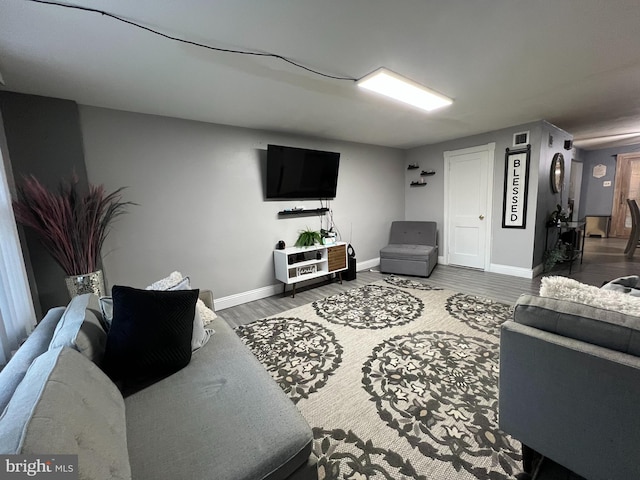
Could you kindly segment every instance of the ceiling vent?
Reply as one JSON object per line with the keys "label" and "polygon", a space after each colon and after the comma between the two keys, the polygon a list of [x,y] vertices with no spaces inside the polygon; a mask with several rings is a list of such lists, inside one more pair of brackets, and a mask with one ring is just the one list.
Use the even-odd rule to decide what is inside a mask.
{"label": "ceiling vent", "polygon": [[521,147],[525,146],[530,143],[529,142],[529,131],[525,131],[527,132],[519,132],[514,134],[513,137],[513,146],[516,147]]}

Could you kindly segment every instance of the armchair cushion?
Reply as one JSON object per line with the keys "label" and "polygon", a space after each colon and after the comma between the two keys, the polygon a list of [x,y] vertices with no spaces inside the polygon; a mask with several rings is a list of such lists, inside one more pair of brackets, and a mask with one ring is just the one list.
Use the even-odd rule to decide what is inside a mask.
{"label": "armchair cushion", "polygon": [[419,245],[412,244],[408,245],[395,244],[391,244],[379,250],[381,257],[392,259],[418,261],[428,261],[430,255],[435,254],[433,246]]}
{"label": "armchair cushion", "polygon": [[405,244],[422,245],[437,246],[437,226],[436,222],[420,221],[393,221],[391,227],[389,244]]}

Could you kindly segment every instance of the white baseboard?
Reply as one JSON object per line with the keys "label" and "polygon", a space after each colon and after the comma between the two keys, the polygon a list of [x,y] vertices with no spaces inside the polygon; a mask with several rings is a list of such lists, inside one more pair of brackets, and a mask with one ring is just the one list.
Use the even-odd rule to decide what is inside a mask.
{"label": "white baseboard", "polygon": [[380,257],[361,262],[357,262],[356,265],[356,270],[359,271],[370,270],[368,269],[374,268],[380,265]]}
{"label": "white baseboard", "polygon": [[533,268],[533,277],[535,278],[537,276],[542,274],[544,270],[544,264],[540,264]]}
{"label": "white baseboard", "polygon": [[[505,265],[494,264],[490,264],[487,271],[491,272],[519,277],[528,278],[532,278],[537,275],[542,271],[542,265],[539,266],[540,270],[537,271],[538,267],[535,269],[530,269]],[[447,265],[444,256],[438,256],[438,263],[443,265]]]}
{"label": "white baseboard", "polygon": [[282,282],[277,284],[264,287],[219,298],[214,299],[214,306],[215,310],[221,310],[242,304],[276,295],[280,293],[281,294],[283,290],[283,286]]}
{"label": "white baseboard", "polygon": [[493,273],[496,273],[508,275],[525,278],[534,278],[534,270],[526,268],[509,266],[508,265],[490,264],[489,271]]}
{"label": "white baseboard", "polygon": [[[282,294],[283,290],[283,283],[279,283],[273,285],[262,287],[252,290],[214,299],[214,306],[215,310],[221,310],[275,295]],[[361,262],[357,262],[356,266],[356,270],[359,271],[367,270],[378,266],[380,262],[380,258],[376,258]]]}

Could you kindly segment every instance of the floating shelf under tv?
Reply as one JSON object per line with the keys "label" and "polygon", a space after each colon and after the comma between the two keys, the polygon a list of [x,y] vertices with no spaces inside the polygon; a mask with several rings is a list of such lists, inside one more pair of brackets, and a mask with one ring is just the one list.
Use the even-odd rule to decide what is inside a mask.
{"label": "floating shelf under tv", "polygon": [[285,210],[278,212],[278,216],[283,216],[306,215],[316,215],[324,214],[330,210],[327,208],[318,208],[314,209],[307,209],[289,210]]}

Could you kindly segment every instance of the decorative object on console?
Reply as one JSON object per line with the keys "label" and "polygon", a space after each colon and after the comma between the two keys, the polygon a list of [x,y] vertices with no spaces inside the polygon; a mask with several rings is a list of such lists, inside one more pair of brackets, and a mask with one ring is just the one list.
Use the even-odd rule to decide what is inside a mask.
{"label": "decorative object on console", "polygon": [[320,230],[322,241],[320,242],[324,245],[328,245],[335,244],[337,240],[337,234],[331,229],[329,230],[323,229]]}
{"label": "decorative object on console", "polygon": [[95,293],[100,296],[105,294],[102,273],[99,269],[101,248],[109,232],[109,227],[116,217],[125,213],[128,206],[136,204],[122,201],[122,187],[111,193],[106,193],[104,186],[89,184],[87,191],[80,191],[78,177],[74,174],[69,181],[61,180],[57,192],[49,190],[34,176],[24,176],[21,183],[17,184],[17,199],[12,203],[17,222],[33,230],[45,248],[62,268],[67,275],[66,283],[71,297],[86,293]]}
{"label": "decorative object on console", "polygon": [[315,245],[317,243],[322,243],[322,238],[320,232],[307,229],[299,232],[298,238],[296,241],[295,246],[302,247],[306,247]]}
{"label": "decorative object on console", "polygon": [[570,217],[568,213],[562,209],[562,205],[558,204],[557,203],[556,208],[549,216],[546,227],[558,226],[562,223],[570,222]]}
{"label": "decorative object on console", "polygon": [[280,250],[284,249],[286,246],[285,242],[283,240],[279,240],[281,241],[278,241],[277,246],[276,248]]}
{"label": "decorative object on console", "polygon": [[[575,250],[572,243],[566,241],[566,235],[562,234],[558,236],[558,237],[552,248],[546,250],[543,258],[544,272],[548,272],[557,264],[571,259],[572,252]],[[560,227],[562,224],[570,221],[570,217],[568,213],[563,210],[561,205],[557,204],[556,209],[550,214],[546,223],[547,228]]]}

